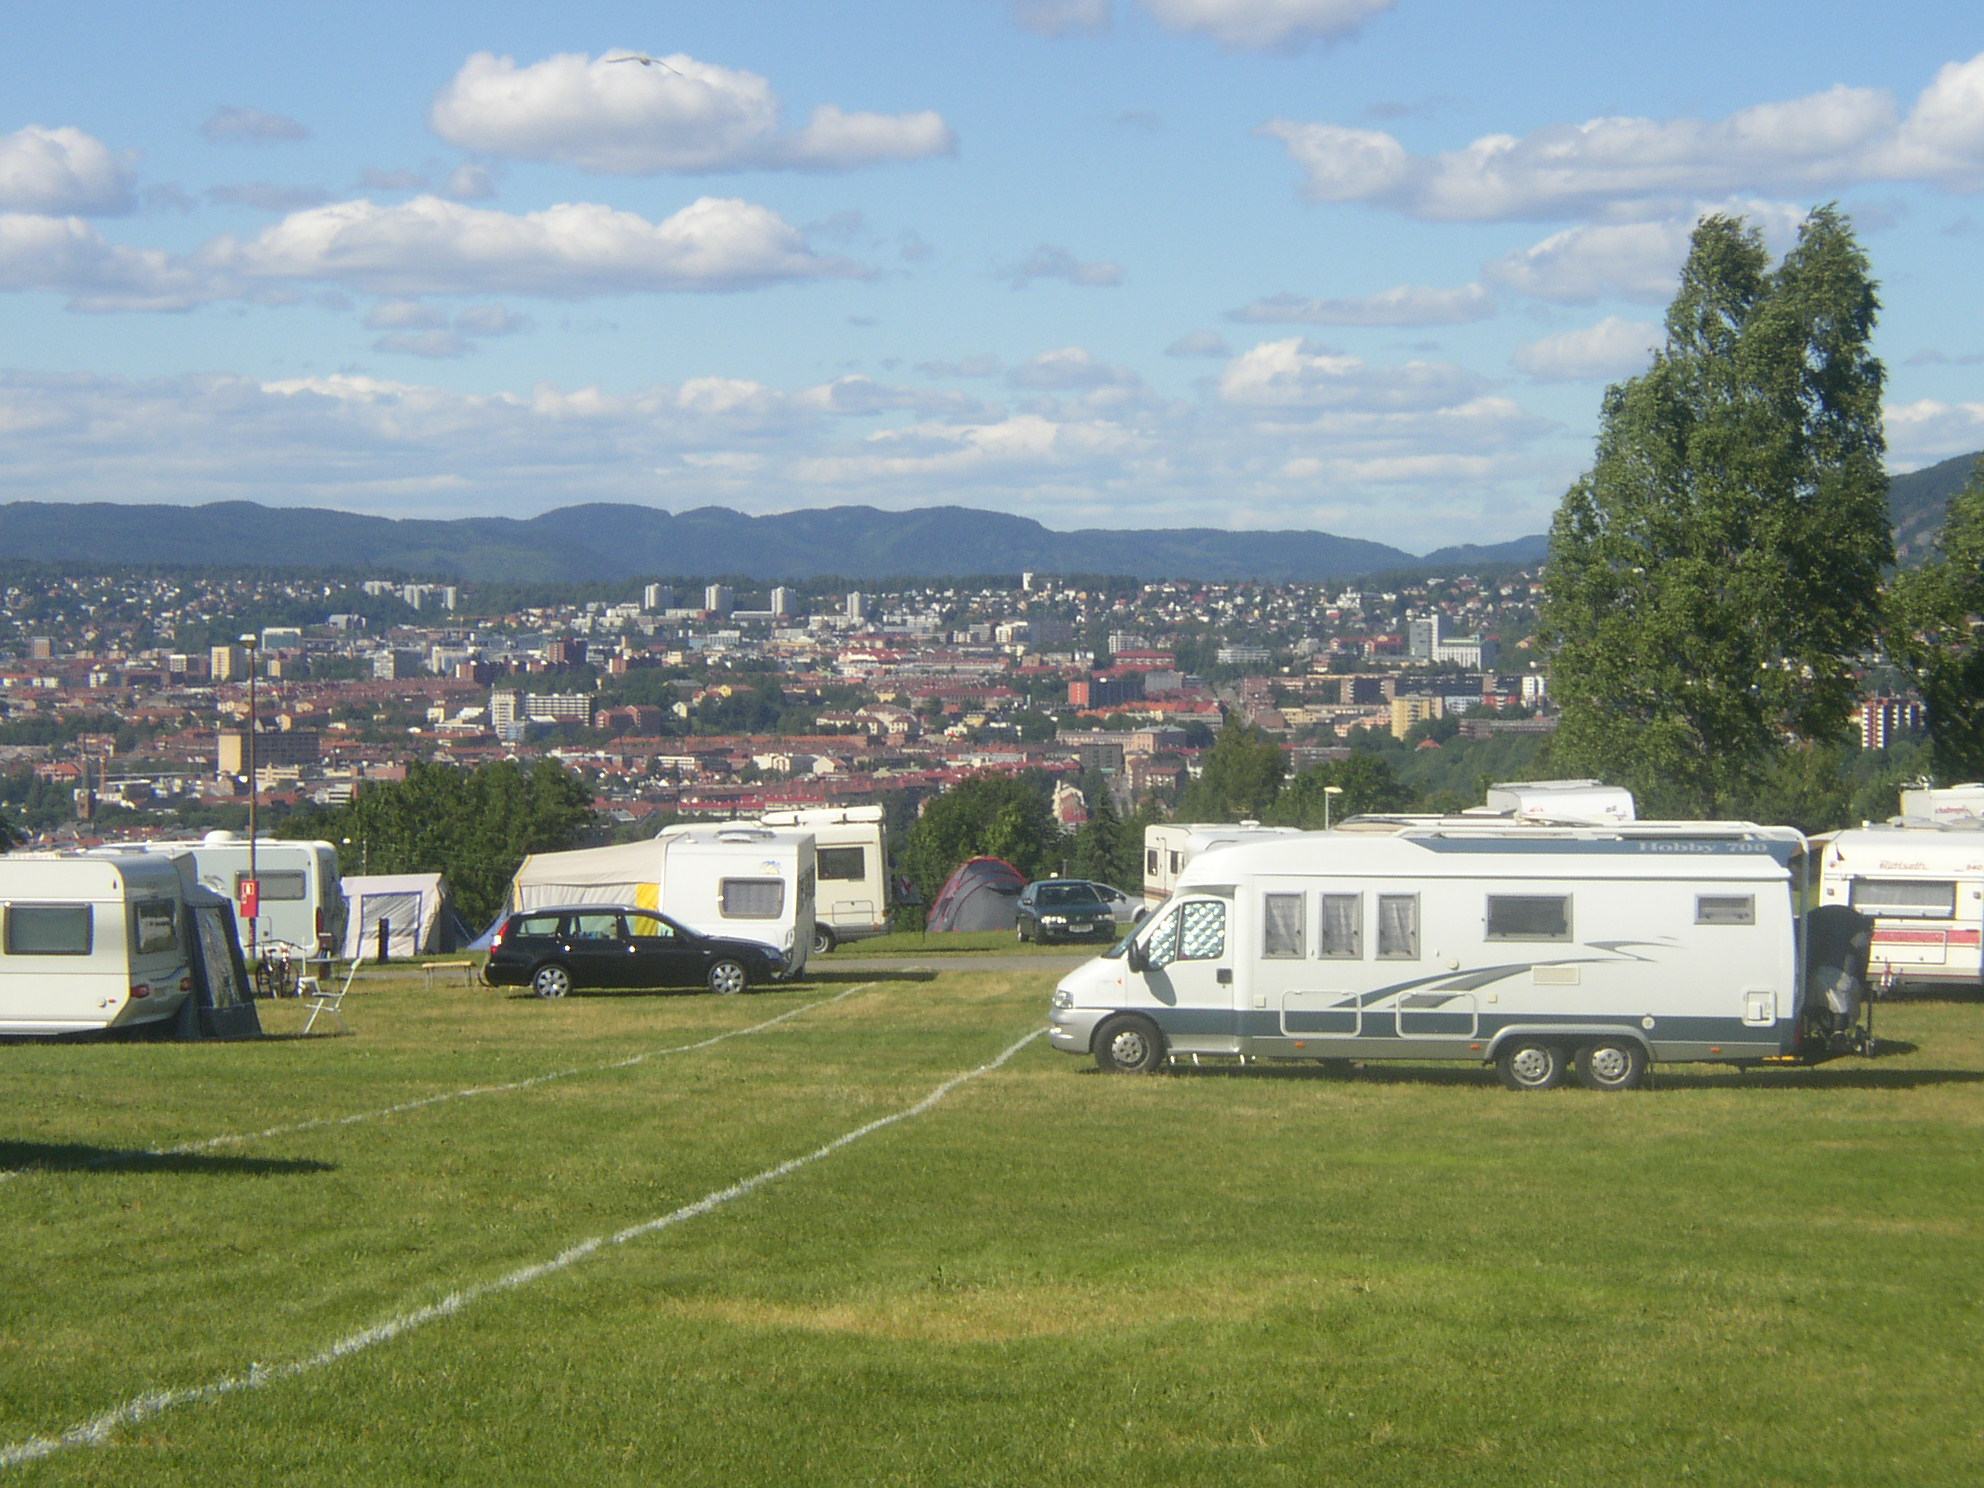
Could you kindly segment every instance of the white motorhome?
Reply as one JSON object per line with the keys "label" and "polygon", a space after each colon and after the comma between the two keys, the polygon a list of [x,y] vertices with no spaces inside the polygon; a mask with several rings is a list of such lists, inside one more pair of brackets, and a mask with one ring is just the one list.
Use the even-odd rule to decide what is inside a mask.
{"label": "white motorhome", "polygon": [[185,910],[186,884],[171,858],[139,854],[19,853],[0,858],[0,1034],[60,1034],[152,1023],[172,1018],[195,991],[194,927]]}
{"label": "white motorhome", "polygon": [[1630,791],[1622,787],[1608,786],[1594,779],[1556,780],[1494,783],[1487,790],[1483,807],[1464,814],[1500,815],[1515,820],[1602,823],[1629,823],[1637,820],[1636,803]]}
{"label": "white motorhome", "polygon": [[1820,903],[1848,906],[1873,918],[1870,970],[1877,978],[1900,985],[1955,985],[1976,988],[1984,978],[1984,822],[1966,815],[1944,823],[1907,815],[1890,823],[1840,831],[1812,839],[1819,866]]}
{"label": "white motorhome", "polygon": [[511,884],[507,912],[588,904],[609,904],[663,911],[689,928],[708,934],[756,940],[784,952],[790,976],[803,972],[813,943],[817,872],[814,839],[810,831],[782,830],[745,823],[687,826],[646,841],[599,848],[531,855],[523,860]]}
{"label": "white motorhome", "polygon": [[876,805],[764,812],[756,821],[762,826],[811,832],[815,838],[818,881],[812,947],[813,954],[826,954],[838,944],[887,933],[890,928],[890,867],[882,808]]}
{"label": "white motorhome", "polygon": [[[1105,1069],[1152,1069],[1169,1056],[1227,1055],[1245,1058],[1465,1060],[1493,1063],[1514,1089],[1556,1086],[1571,1069],[1596,1089],[1637,1086],[1650,1060],[1744,1062],[1864,1048],[1864,921],[1847,910],[1800,911],[1797,880],[1805,871],[1805,841],[1795,829],[1739,823],[1540,824],[1458,816],[1260,839],[1207,850],[1186,866],[1167,905],[1116,948],[1064,977],[1051,1000],[1050,1041],[1064,1052],[1093,1055]],[[1806,997],[1808,949],[1815,990]]]}
{"label": "white motorhome", "polygon": [[1255,820],[1229,824],[1187,823],[1153,824],[1145,828],[1143,889],[1146,910],[1154,908],[1171,894],[1185,866],[1200,853],[1215,847],[1244,841],[1298,835],[1299,829],[1291,827],[1268,827]]}
{"label": "white motorhome", "polygon": [[[343,938],[345,909],[336,848],[327,842],[256,837],[252,865],[260,886],[258,914],[253,922],[239,920],[244,950],[252,963],[263,945],[277,943],[296,948],[305,960],[330,956]],[[214,831],[197,840],[113,844],[102,851],[121,853],[135,850],[169,856],[184,855],[192,859],[199,884],[239,905],[242,885],[251,877],[250,841],[232,832]]]}

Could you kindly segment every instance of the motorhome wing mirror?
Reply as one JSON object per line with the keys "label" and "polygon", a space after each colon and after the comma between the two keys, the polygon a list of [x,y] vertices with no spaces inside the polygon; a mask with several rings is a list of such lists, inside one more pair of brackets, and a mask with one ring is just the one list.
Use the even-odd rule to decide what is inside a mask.
{"label": "motorhome wing mirror", "polygon": [[1133,938],[1126,944],[1125,961],[1131,971],[1141,974],[1148,969],[1148,957],[1144,946],[1140,940]]}

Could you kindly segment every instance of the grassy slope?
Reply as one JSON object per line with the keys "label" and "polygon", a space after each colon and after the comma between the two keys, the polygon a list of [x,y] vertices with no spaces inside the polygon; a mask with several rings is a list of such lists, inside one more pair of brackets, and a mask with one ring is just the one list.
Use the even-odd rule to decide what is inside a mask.
{"label": "grassy slope", "polygon": [[[1674,1069],[1647,1095],[1515,1097],[1459,1066],[1328,1076],[1309,1066],[1109,1079],[1039,1045],[939,1106],[726,1208],[299,1380],[174,1413],[13,1475],[21,1482],[880,1483],[1969,1483],[1984,1475],[1974,1410],[1984,1370],[1976,1276],[1984,1177],[1984,1008],[1931,1002],[1885,1010],[1882,1033],[1920,1047],[1881,1062],[1749,1075]],[[0,1184],[9,1242],[0,1293],[0,1442],[67,1425],[134,1394],[300,1356],[358,1327],[692,1199],[906,1104],[1038,1024],[1048,975],[959,974],[889,981],[764,1033],[702,1051],[381,1121],[269,1139],[199,1161],[63,1168]],[[491,992],[382,989],[348,1000],[356,1038],[232,1046],[6,1046],[14,1141],[99,1147],[189,1139],[600,1060],[743,1026],[821,994],[518,1001]]]}

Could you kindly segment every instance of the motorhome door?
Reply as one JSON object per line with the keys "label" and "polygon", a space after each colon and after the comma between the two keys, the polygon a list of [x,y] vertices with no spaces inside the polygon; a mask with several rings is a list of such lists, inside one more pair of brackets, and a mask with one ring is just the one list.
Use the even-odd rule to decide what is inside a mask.
{"label": "motorhome door", "polygon": [[1159,1016],[1159,1021],[1169,1035],[1231,1035],[1236,1027],[1233,992],[1231,905],[1226,899],[1192,897],[1174,903],[1161,913],[1144,940],[1145,984],[1159,1008],[1176,1010],[1178,1017]]}

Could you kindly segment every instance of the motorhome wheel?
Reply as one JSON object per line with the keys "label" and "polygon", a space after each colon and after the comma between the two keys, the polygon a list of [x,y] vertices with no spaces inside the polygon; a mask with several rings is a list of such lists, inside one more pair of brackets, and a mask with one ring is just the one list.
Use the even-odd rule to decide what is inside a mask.
{"label": "motorhome wheel", "polygon": [[722,959],[710,967],[707,980],[711,991],[720,995],[735,995],[744,992],[748,985],[748,975],[744,966],[736,960]]}
{"label": "motorhome wheel", "polygon": [[812,955],[826,955],[835,949],[837,942],[831,930],[824,926],[816,925],[812,938]]}
{"label": "motorhome wheel", "polygon": [[1552,1089],[1561,1084],[1565,1073],[1563,1052],[1553,1044],[1518,1038],[1504,1046],[1497,1056],[1497,1068],[1502,1081],[1509,1089],[1521,1091]]}
{"label": "motorhome wheel", "polygon": [[553,999],[566,997],[571,988],[571,981],[568,969],[557,963],[549,963],[538,968],[533,976],[532,985],[535,994],[541,998]]}
{"label": "motorhome wheel", "polygon": [[1095,1061],[1102,1071],[1116,1073],[1147,1073],[1156,1069],[1165,1059],[1164,1036],[1149,1019],[1133,1014],[1121,1014],[1104,1021],[1096,1031],[1092,1045]]}
{"label": "motorhome wheel", "polygon": [[1589,1089],[1601,1091],[1630,1090],[1638,1087],[1645,1081],[1645,1054],[1640,1045],[1632,1039],[1604,1039],[1583,1044],[1577,1052],[1577,1072],[1580,1083]]}

